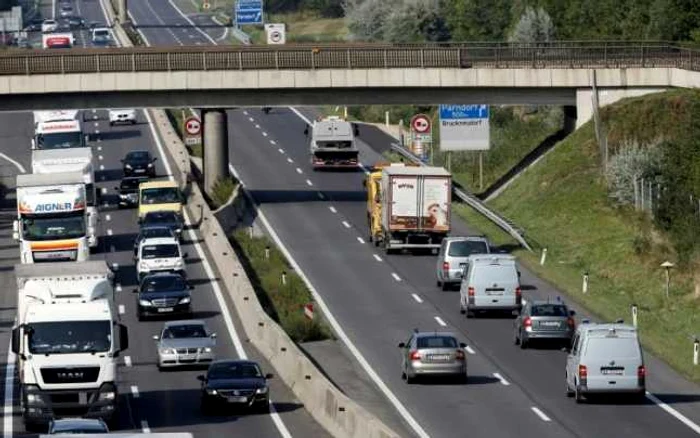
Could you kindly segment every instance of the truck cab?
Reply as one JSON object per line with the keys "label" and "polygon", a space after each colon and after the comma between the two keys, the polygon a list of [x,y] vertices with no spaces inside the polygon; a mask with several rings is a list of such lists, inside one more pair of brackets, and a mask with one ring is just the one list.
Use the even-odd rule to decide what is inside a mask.
{"label": "truck cab", "polygon": [[182,206],[185,201],[184,197],[176,182],[168,180],[162,181],[150,181],[139,184],[139,201],[138,216],[140,221],[147,213],[154,211],[174,211],[182,218]]}
{"label": "truck cab", "polygon": [[32,140],[32,150],[37,149],[52,149],[81,148],[87,146],[87,136],[83,134],[82,125],[79,119],[80,111],[72,110],[66,111],[38,111],[33,113],[34,117],[34,136]]}
{"label": "truck cab", "polygon": [[[359,165],[359,151],[356,145],[356,137],[360,135],[356,126],[336,116],[332,116],[318,120],[313,123],[310,141],[310,148],[311,162],[314,170],[324,168],[357,168]],[[308,126],[305,130],[305,135],[309,135]]]}

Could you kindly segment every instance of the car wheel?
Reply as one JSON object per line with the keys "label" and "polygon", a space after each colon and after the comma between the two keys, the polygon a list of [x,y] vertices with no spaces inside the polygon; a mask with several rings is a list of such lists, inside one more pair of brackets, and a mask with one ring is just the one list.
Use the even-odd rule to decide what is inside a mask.
{"label": "car wheel", "polygon": [[520,339],[517,333],[514,332],[514,344],[516,345],[520,345]]}
{"label": "car wheel", "polygon": [[580,388],[577,383],[574,394],[574,397],[577,404],[580,404],[584,402],[584,398],[583,395],[580,390]]}
{"label": "car wheel", "polygon": [[442,287],[442,291],[448,291],[450,288],[450,283],[444,282],[442,282],[441,289]]}
{"label": "car wheel", "polygon": [[438,280],[436,282],[436,286],[439,287],[441,287],[442,286],[442,282]]}
{"label": "car wheel", "polygon": [[467,309],[465,313],[466,313],[466,318],[470,319],[474,318],[475,315],[474,312]]}
{"label": "car wheel", "polygon": [[568,375],[565,381],[566,385],[566,396],[569,398],[573,397],[575,393],[574,392],[570,387],[568,383]]}
{"label": "car wheel", "polygon": [[415,376],[411,376],[407,374],[406,375],[406,379],[405,379],[407,384],[414,384],[416,380],[416,378]]}
{"label": "car wheel", "polygon": [[135,120],[131,120],[131,124],[134,125],[138,124],[136,123],[138,122],[134,119]]}
{"label": "car wheel", "polygon": [[254,405],[254,412],[258,414],[267,414],[270,412],[270,408],[269,401],[265,401],[267,402],[260,402],[255,404],[257,405]]}
{"label": "car wheel", "polygon": [[200,405],[200,409],[203,414],[206,415],[210,414],[212,410],[211,402],[205,397],[202,397]]}
{"label": "car wheel", "polygon": [[145,320],[145,316],[141,313],[139,313],[141,312],[137,313],[137,317],[138,321],[143,321]]}
{"label": "car wheel", "polygon": [[109,124],[110,126],[114,126],[116,124],[114,122],[110,121]]}
{"label": "car wheel", "polygon": [[520,339],[520,344],[519,344],[521,349],[527,349],[529,346],[529,340],[526,339],[521,336]]}

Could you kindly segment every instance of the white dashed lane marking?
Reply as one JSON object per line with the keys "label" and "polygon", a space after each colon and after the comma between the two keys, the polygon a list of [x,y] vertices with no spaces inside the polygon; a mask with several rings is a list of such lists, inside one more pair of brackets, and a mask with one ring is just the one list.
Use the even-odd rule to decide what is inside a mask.
{"label": "white dashed lane marking", "polygon": [[259,124],[257,124],[256,123],[255,128],[260,129],[261,128]]}
{"label": "white dashed lane marking", "polygon": [[278,148],[278,152],[279,150],[280,154],[284,154],[285,153],[283,149],[282,148]]}
{"label": "white dashed lane marking", "polygon": [[253,119],[255,118],[250,117],[249,116],[249,121],[252,122],[256,121]]}
{"label": "white dashed lane marking", "polygon": [[111,216],[108,214],[107,213],[105,217],[106,221],[110,221],[111,220]]}
{"label": "white dashed lane marking", "polygon": [[398,274],[394,273],[391,274],[393,278],[397,281],[401,281],[401,279]]}
{"label": "white dashed lane marking", "polygon": [[276,145],[276,142],[274,140],[270,140],[270,142],[272,145]]}
{"label": "white dashed lane marking", "polygon": [[263,131],[262,134],[265,138],[266,137],[269,135],[267,133]]}
{"label": "white dashed lane marking", "polygon": [[140,396],[138,388],[136,385],[132,385],[130,388],[131,391],[134,397],[135,398],[139,398]]}
{"label": "white dashed lane marking", "polygon": [[297,173],[301,174],[303,173],[302,169],[297,167],[296,169]]}
{"label": "white dashed lane marking", "polygon": [[121,292],[122,290],[122,285],[119,283],[117,283],[116,286],[116,292]]}
{"label": "white dashed lane marking", "polygon": [[325,198],[326,197],[322,194],[324,193],[318,192],[317,193],[317,194],[319,198],[319,199],[324,200]]}
{"label": "white dashed lane marking", "polygon": [[421,303],[423,303],[422,297],[421,299],[417,294],[413,293],[415,294],[412,294],[412,296],[416,302]]}
{"label": "white dashed lane marking", "polygon": [[466,350],[469,354],[475,355],[476,354],[475,350],[472,349],[472,347],[468,346],[467,345]]}
{"label": "white dashed lane marking", "polygon": [[124,356],[124,362],[127,367],[131,367],[132,365],[132,361],[130,356]]}
{"label": "white dashed lane marking", "polygon": [[125,312],[125,306],[121,304],[120,304],[118,308],[119,314],[124,314]]}
{"label": "white dashed lane marking", "polygon": [[99,160],[103,160],[103,156],[101,155],[99,155],[98,158]]}
{"label": "white dashed lane marking", "polygon": [[112,229],[108,229],[107,231],[107,235],[112,236],[113,232]]}
{"label": "white dashed lane marking", "polygon": [[101,164],[100,163],[99,170],[104,170],[105,168],[105,166]]}
{"label": "white dashed lane marking", "polygon": [[307,179],[306,181],[307,185],[312,186],[313,186],[313,183],[309,180]]}
{"label": "white dashed lane marking", "polygon": [[358,242],[362,244],[366,243],[365,242],[364,239],[360,238],[362,237],[357,237]]}
{"label": "white dashed lane marking", "polygon": [[511,384],[499,373],[493,373],[493,376],[499,380],[503,385],[508,386]]}
{"label": "white dashed lane marking", "polygon": [[552,420],[538,408],[533,406],[531,409],[539,418],[545,422],[549,422]]}
{"label": "white dashed lane marking", "polygon": [[438,316],[435,316],[434,318],[437,323],[441,326],[444,327],[448,325]]}
{"label": "white dashed lane marking", "polygon": [[288,163],[293,163],[293,160],[292,159],[288,157],[287,159]]}
{"label": "white dashed lane marking", "polygon": [[[143,433],[151,433],[151,430],[147,421],[146,420],[142,420],[141,423],[141,428]],[[199,45],[199,42],[198,43]]]}
{"label": "white dashed lane marking", "polygon": [[342,221],[343,226],[347,228],[350,228],[351,227],[350,224],[346,221]]}
{"label": "white dashed lane marking", "polygon": [[373,254],[373,257],[379,262],[383,261],[382,260],[380,256],[376,254]]}
{"label": "white dashed lane marking", "polygon": [[331,206],[329,208],[331,212],[336,213],[337,213],[337,209],[336,211],[335,207]]}

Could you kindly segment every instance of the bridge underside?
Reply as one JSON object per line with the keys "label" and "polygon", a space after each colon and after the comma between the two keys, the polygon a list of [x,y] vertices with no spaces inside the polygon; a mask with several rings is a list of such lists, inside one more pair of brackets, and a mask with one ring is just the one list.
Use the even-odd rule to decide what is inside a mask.
{"label": "bridge underside", "polygon": [[576,88],[516,88],[512,87],[470,88],[466,87],[376,88],[363,88],[262,89],[168,90],[79,92],[6,94],[0,98],[0,111],[18,111],[44,109],[69,109],[148,108],[171,107],[220,108],[250,106],[308,106],[333,105],[414,104],[428,105],[447,104],[533,105],[576,105]]}

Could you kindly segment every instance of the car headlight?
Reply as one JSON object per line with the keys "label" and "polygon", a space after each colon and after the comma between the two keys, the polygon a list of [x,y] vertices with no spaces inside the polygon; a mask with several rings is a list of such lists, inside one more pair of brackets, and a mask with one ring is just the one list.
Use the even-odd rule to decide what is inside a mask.
{"label": "car headlight", "polygon": [[142,271],[147,270],[148,268],[148,266],[146,262],[142,261],[140,263],[139,261],[138,269]]}
{"label": "car headlight", "polygon": [[125,168],[130,169],[132,169],[132,166],[129,164],[125,164]]}
{"label": "car headlight", "polygon": [[155,165],[153,163],[149,163],[148,166],[150,168],[151,168]]}
{"label": "car headlight", "polygon": [[190,297],[184,297],[179,300],[179,304],[186,304],[190,303],[191,299]]}
{"label": "car headlight", "polygon": [[166,355],[170,355],[175,354],[175,350],[171,348],[162,348],[164,349],[160,349],[160,353]]}
{"label": "car headlight", "polygon": [[183,261],[182,259],[178,259],[175,263],[175,267],[178,268],[182,267],[183,265]]}
{"label": "car headlight", "polygon": [[182,233],[182,229],[180,228],[178,228],[175,230],[176,234],[180,234]]}
{"label": "car headlight", "polygon": [[210,353],[212,352],[212,348],[208,347],[205,347],[203,350],[204,353]]}
{"label": "car headlight", "polygon": [[35,403],[43,401],[40,394],[28,394],[27,397],[27,402],[31,403]]}
{"label": "car headlight", "polygon": [[256,394],[267,394],[268,390],[268,387],[264,387],[256,389]]}
{"label": "car headlight", "polygon": [[98,399],[101,400],[114,400],[115,398],[115,392],[111,391],[107,391],[109,392],[103,392],[99,393],[99,395]]}
{"label": "car headlight", "polygon": [[148,307],[152,305],[152,303],[150,301],[146,300],[139,300],[139,305],[143,306],[144,307]]}
{"label": "car headlight", "polygon": [[213,389],[206,389],[207,394],[211,395],[215,395],[217,394],[217,390]]}

